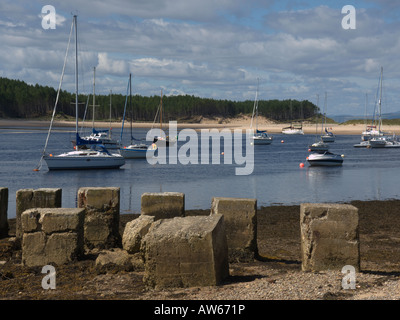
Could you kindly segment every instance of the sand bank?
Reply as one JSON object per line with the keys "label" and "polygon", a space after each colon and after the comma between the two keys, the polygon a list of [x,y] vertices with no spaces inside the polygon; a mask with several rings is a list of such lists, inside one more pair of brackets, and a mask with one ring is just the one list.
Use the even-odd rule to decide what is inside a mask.
{"label": "sand bank", "polygon": [[[178,122],[177,129],[191,128],[196,130],[205,129],[216,129],[221,130],[225,128],[230,129],[240,129],[245,130],[249,128],[251,120],[249,117],[244,117],[237,119],[205,119],[197,123],[192,123]],[[0,119],[0,128],[28,128],[49,127],[50,121],[40,120]],[[360,135],[365,129],[365,124],[359,124],[345,125],[339,124],[330,124],[327,126],[335,135]],[[287,123],[279,124],[273,123],[267,120],[258,120],[258,129],[262,130],[266,130],[270,133],[281,133],[283,128],[290,125]],[[321,127],[317,129],[315,124],[303,124],[303,132],[306,134],[311,134],[320,133]],[[400,136],[400,126],[396,125],[385,125],[382,129],[386,132],[393,133]],[[75,127],[75,121],[54,121],[53,127]],[[137,122],[133,124],[135,128],[146,128],[159,127],[159,124]],[[110,128],[110,122],[95,122],[95,128]],[[122,126],[122,122],[111,122],[111,129],[120,129]],[[85,127],[91,128],[92,122],[86,122]],[[125,121],[124,128],[130,127],[130,123],[126,122]],[[168,123],[164,123],[163,127],[165,131],[168,127]]]}

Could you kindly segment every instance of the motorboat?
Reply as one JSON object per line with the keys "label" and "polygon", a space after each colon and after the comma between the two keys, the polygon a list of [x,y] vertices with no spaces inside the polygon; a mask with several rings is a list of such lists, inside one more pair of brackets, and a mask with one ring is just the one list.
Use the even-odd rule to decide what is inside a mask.
{"label": "motorboat", "polygon": [[318,153],[320,152],[311,153],[307,158],[308,163],[312,166],[341,166],[343,162],[343,157],[342,155],[334,154],[330,152],[326,151],[328,152],[324,152]]}
{"label": "motorboat", "polygon": [[400,146],[400,142],[397,140],[396,140],[395,136],[382,136],[380,137],[376,137],[369,140],[369,144],[371,148],[399,148]]}

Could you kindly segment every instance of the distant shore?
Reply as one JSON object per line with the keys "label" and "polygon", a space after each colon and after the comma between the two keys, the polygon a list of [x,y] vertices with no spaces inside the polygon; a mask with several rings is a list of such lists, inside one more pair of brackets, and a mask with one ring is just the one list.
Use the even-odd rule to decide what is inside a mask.
{"label": "distant shore", "polygon": [[[204,119],[197,123],[177,122],[178,129],[191,128],[196,130],[205,129],[240,129],[245,130],[250,128],[251,119],[248,117],[230,119]],[[46,120],[30,120],[8,119],[0,119],[0,128],[12,128],[16,127],[20,128],[49,127],[50,121]],[[365,129],[365,124],[353,124],[349,125],[337,124],[328,124],[327,126],[335,135],[360,135]],[[265,119],[258,122],[258,129],[262,130],[266,130],[270,133],[281,133],[283,128],[291,124],[276,124]],[[59,120],[54,120],[53,127],[75,127],[75,121]],[[316,129],[315,124],[303,124],[303,132],[306,134],[312,134],[319,133],[321,128]],[[382,129],[386,132],[398,135],[400,134],[400,125],[385,125]],[[147,128],[158,127],[158,124],[139,122],[134,122],[134,128]],[[95,122],[95,128],[110,128],[110,122]],[[111,128],[122,128],[122,122],[111,122]],[[92,122],[86,121],[85,127],[91,128]],[[168,127],[168,123],[164,123],[162,128],[166,131]],[[130,123],[125,122],[124,127],[130,126]]]}

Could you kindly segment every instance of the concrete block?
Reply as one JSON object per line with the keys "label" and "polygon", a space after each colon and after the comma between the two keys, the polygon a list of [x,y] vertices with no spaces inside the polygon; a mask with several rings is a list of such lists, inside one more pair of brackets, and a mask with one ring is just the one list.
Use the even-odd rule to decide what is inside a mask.
{"label": "concrete block", "polygon": [[172,192],[165,192],[163,193],[146,193],[142,194],[141,199],[141,215],[147,215],[154,216],[156,220],[161,219],[165,219],[177,217],[185,217],[185,197],[184,193]]}
{"label": "concrete block", "polygon": [[84,238],[85,246],[90,249],[96,248],[105,249],[117,247],[121,247],[121,236],[119,232],[120,206],[120,188],[112,187],[87,187],[78,189],[78,208],[85,208]]}
{"label": "concrete block", "polygon": [[360,267],[358,209],[352,205],[338,204],[317,204],[305,203],[300,205],[301,250],[302,260],[302,271],[340,270],[347,265],[351,265],[358,271]]}
{"label": "concrete block", "polygon": [[24,211],[21,216],[22,238],[22,263],[27,266],[42,266],[53,263],[58,264],[65,264],[69,262],[76,261],[83,253],[83,237],[84,209],[52,208],[35,208]]}
{"label": "concrete block", "polygon": [[8,236],[9,227],[8,224],[8,188],[0,188],[0,239]]}
{"label": "concrete block", "polygon": [[211,214],[222,214],[224,217],[229,256],[230,261],[246,262],[252,260],[257,257],[258,253],[257,240],[257,199],[235,198],[216,197],[212,199],[211,208]]}
{"label": "concrete block", "polygon": [[154,221],[154,216],[140,215],[139,217],[131,221],[126,224],[122,238],[122,245],[123,249],[127,251],[128,253],[132,254],[140,252],[141,242],[144,237],[147,233],[151,225]]}
{"label": "concrete block", "polygon": [[179,217],[171,219],[164,219],[154,222],[142,242],[141,250],[144,254],[145,268],[144,282],[147,286],[156,288],[179,287],[205,286],[218,285],[229,275],[228,260],[228,253],[223,216],[218,214],[210,216]]}
{"label": "concrete block", "polygon": [[16,192],[16,238],[20,240],[22,236],[21,215],[25,210],[33,208],[61,208],[62,204],[62,189],[56,188],[41,188],[39,189],[21,189]]}

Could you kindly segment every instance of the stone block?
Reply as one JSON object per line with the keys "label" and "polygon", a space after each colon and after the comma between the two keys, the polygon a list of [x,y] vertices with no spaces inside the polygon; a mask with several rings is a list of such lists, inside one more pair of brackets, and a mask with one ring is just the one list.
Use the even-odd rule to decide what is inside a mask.
{"label": "stone block", "polygon": [[228,260],[228,253],[223,216],[215,214],[211,216],[178,217],[171,219],[164,219],[154,222],[142,242],[141,250],[144,256],[145,266],[144,282],[147,286],[156,288],[179,287],[206,286],[218,285],[229,275]]}
{"label": "stone block", "polygon": [[105,249],[117,247],[121,247],[121,236],[119,232],[120,206],[120,188],[114,187],[86,187],[78,189],[78,208],[85,208],[84,238],[85,246],[90,249],[96,248]]}
{"label": "stone block", "polygon": [[347,265],[352,265],[358,272],[360,267],[358,209],[352,205],[338,204],[315,204],[305,203],[300,205],[301,254],[302,258],[302,271],[309,271],[340,270]]}
{"label": "stone block", "polygon": [[24,211],[21,216],[22,242],[22,263],[27,266],[42,266],[53,263],[58,265],[76,261],[83,253],[83,237],[84,209],[52,208],[35,208]]}
{"label": "stone block", "polygon": [[139,217],[131,221],[126,224],[122,238],[122,245],[123,249],[127,251],[128,253],[132,254],[140,252],[141,242],[144,237],[147,233],[151,225],[154,221],[154,216],[140,215]]}
{"label": "stone block", "polygon": [[0,188],[0,239],[8,236],[9,227],[8,224],[8,188]]}
{"label": "stone block", "polygon": [[42,188],[38,189],[21,189],[16,192],[16,239],[22,239],[22,235],[21,216],[24,211],[28,209],[35,208],[61,208],[62,204],[62,189],[56,188]]}
{"label": "stone block", "polygon": [[185,217],[185,197],[184,193],[172,192],[165,192],[163,193],[146,193],[142,194],[141,199],[141,215],[147,215],[154,216],[155,220],[172,218],[177,217]]}
{"label": "stone block", "polygon": [[211,214],[222,214],[224,217],[226,231],[226,235],[228,244],[229,260],[232,261],[246,262],[252,260],[257,257],[258,253],[257,238],[257,199],[237,198],[232,198],[216,197],[212,199],[211,208]]}

